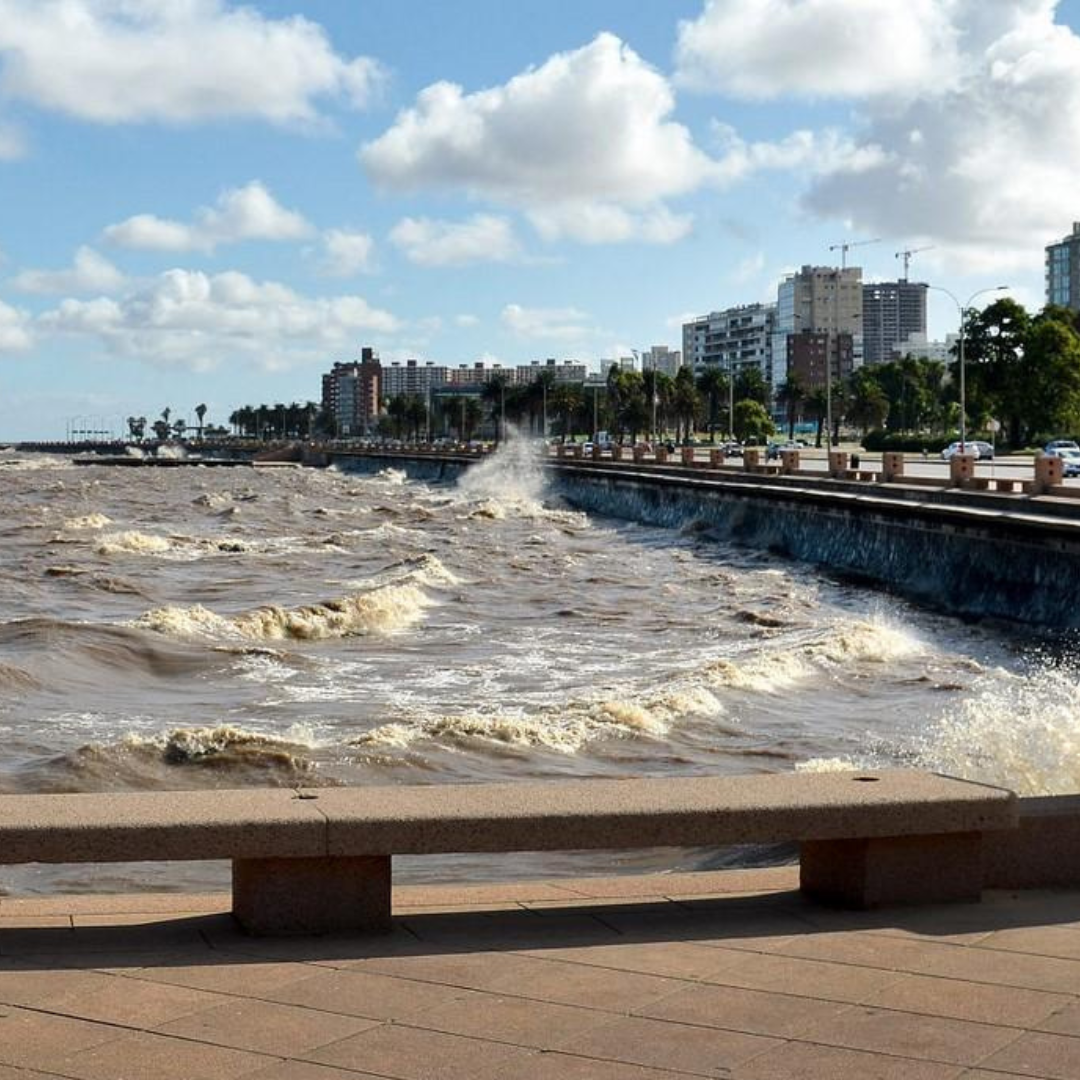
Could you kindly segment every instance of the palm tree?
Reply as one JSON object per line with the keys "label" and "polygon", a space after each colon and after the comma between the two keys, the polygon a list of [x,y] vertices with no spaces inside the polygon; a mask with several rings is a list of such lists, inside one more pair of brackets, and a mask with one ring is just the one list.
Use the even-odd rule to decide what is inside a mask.
{"label": "palm tree", "polygon": [[816,424],[815,447],[820,448],[822,444],[823,430],[827,414],[827,403],[825,389],[817,388],[805,398],[806,409],[815,417]]}
{"label": "palm tree", "polygon": [[710,364],[700,374],[697,381],[697,387],[700,393],[705,397],[707,404],[707,413],[710,442],[715,444],[720,402],[728,390],[728,379],[716,364]]}
{"label": "palm tree", "polygon": [[196,406],[195,411],[198,422],[198,440],[202,442],[203,434],[204,418],[207,411],[207,406],[202,403]]}
{"label": "palm tree", "polygon": [[483,385],[481,392],[481,400],[487,405],[495,423],[495,443],[500,443],[504,437],[503,426],[508,381],[506,375],[502,372],[495,372]]}
{"label": "palm tree", "polygon": [[777,403],[785,407],[788,423],[788,439],[793,441],[795,424],[800,407],[807,398],[806,389],[798,373],[793,370],[788,373],[787,381],[781,384],[776,393]]}
{"label": "palm tree", "polygon": [[561,418],[561,430],[564,443],[568,436],[572,439],[576,433],[574,426],[574,414],[582,406],[582,397],[578,387],[568,383],[558,383],[548,395],[548,407],[556,416]]}
{"label": "palm tree", "polygon": [[701,399],[694,381],[692,370],[689,366],[681,366],[678,371],[673,382],[672,393],[672,402],[676,419],[676,438],[679,439],[679,427],[681,422],[683,429],[682,443],[690,444],[693,434],[694,426],[701,404]]}

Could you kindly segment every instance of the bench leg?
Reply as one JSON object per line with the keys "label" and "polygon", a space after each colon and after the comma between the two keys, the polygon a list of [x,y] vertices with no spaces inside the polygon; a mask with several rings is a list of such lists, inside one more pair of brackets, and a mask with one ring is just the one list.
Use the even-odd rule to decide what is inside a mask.
{"label": "bench leg", "polygon": [[349,931],[386,932],[391,926],[391,858],[387,856],[364,857],[272,858],[238,859],[233,861],[233,915],[248,932],[255,935],[315,934]]}
{"label": "bench leg", "polygon": [[943,835],[805,842],[801,845],[800,882],[802,892],[811,898],[840,906],[863,909],[893,904],[922,904],[980,900],[982,885],[982,833],[960,833]]}

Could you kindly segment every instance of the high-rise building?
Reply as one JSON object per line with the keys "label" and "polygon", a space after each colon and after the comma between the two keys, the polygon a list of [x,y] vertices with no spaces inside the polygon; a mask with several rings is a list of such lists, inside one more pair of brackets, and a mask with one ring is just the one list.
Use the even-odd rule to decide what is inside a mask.
{"label": "high-rise building", "polygon": [[862,288],[862,328],[863,362],[867,364],[887,363],[896,349],[912,336],[926,336],[927,284],[901,281],[864,284]]}
{"label": "high-rise building", "polygon": [[[863,311],[862,270],[858,267],[843,268],[803,266],[798,273],[786,277],[778,287],[777,315],[771,350],[773,387],[777,388],[787,379],[788,339],[792,334],[825,334],[832,381],[844,379],[863,363],[862,317]],[[805,384],[807,390],[821,389],[826,383],[826,371],[824,366],[813,382]],[[817,365],[810,365],[809,370],[817,371]]]}
{"label": "high-rise building", "polygon": [[1071,234],[1058,243],[1046,246],[1046,303],[1066,307],[1080,312],[1080,222],[1074,222]]}
{"label": "high-rise building", "polygon": [[672,377],[676,375],[682,363],[682,353],[678,350],[674,350],[665,345],[655,345],[641,353],[641,367],[643,371],[656,371]]}
{"label": "high-rise building", "polygon": [[384,401],[403,394],[415,397],[424,397],[437,386],[441,386],[447,381],[447,368],[430,360],[425,364],[421,364],[419,360],[406,360],[404,364],[396,360],[388,365],[383,363],[382,372],[382,383],[379,392]]}
{"label": "high-rise building", "polygon": [[691,366],[695,373],[714,366],[736,378],[747,368],[757,368],[768,382],[771,377],[771,340],[775,326],[776,305],[755,303],[730,308],[701,316],[683,325],[683,362]]}
{"label": "high-rise building", "polygon": [[361,351],[361,361],[334,363],[332,370],[322,376],[322,407],[332,418],[336,434],[343,436],[365,435],[371,432],[379,409],[381,378],[381,366],[377,350],[365,346]]}

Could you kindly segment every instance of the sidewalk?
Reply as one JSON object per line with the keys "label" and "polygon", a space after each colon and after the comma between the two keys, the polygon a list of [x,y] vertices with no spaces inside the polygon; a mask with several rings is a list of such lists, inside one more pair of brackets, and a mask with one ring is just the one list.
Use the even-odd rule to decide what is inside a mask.
{"label": "sidewalk", "polygon": [[806,905],[795,890],[796,870],[783,869],[462,887],[397,888],[395,933],[375,938],[251,939],[232,928],[225,898],[170,895],[0,898],[0,1080],[34,1080],[55,1075],[93,1080],[229,1080],[353,1080],[366,1076],[419,1080],[670,1080],[703,1077],[743,1080],[1008,1080],[1012,1076],[1080,1079],[1080,892],[989,893],[981,904],[854,914]]}

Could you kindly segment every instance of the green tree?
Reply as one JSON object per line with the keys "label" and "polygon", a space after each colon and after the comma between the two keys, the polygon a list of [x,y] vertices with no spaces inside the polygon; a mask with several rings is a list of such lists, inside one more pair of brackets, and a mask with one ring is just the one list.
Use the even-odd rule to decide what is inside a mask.
{"label": "green tree", "polygon": [[721,402],[725,399],[728,392],[728,379],[716,364],[708,364],[698,377],[697,386],[700,394],[706,399],[706,412],[710,443],[715,443]]}
{"label": "green tree", "polygon": [[1061,309],[1047,308],[1033,320],[1027,333],[1023,352],[1018,368],[1018,407],[1023,419],[1024,433],[1029,438],[1039,435],[1055,435],[1080,431],[1080,338],[1070,313],[1062,313]]}
{"label": "green tree", "polygon": [[871,369],[861,368],[853,373],[850,380],[850,391],[847,404],[847,418],[865,434],[870,428],[883,428],[890,409],[889,400]]}
{"label": "green tree", "polygon": [[737,374],[735,380],[735,395],[736,401],[751,400],[756,401],[767,409],[770,402],[770,390],[759,367],[755,366],[744,366]]}
{"label": "green tree", "polygon": [[[1003,420],[1010,445],[1020,445],[1024,419],[1022,411],[1025,368],[1023,361],[1026,340],[1031,326],[1031,320],[1027,310],[1010,298],[1003,298],[989,305],[981,311],[971,310],[965,313],[965,399],[969,417],[978,418],[994,415]],[[951,367],[954,392],[959,395],[959,358],[957,349],[957,358]]]}
{"label": "green tree", "polygon": [[737,401],[734,412],[735,437],[741,441],[754,443],[762,441],[775,434],[776,428],[764,405],[757,401],[749,399]]}
{"label": "green tree", "polygon": [[676,440],[689,445],[692,439],[696,420],[701,408],[702,402],[690,367],[685,365],[679,368],[673,381],[672,392],[672,406],[676,422]]}
{"label": "green tree", "polygon": [[777,403],[784,408],[788,425],[788,439],[793,441],[795,425],[802,405],[806,399],[807,393],[803,381],[796,371],[791,370],[788,374],[787,380],[778,387],[776,394]]}

